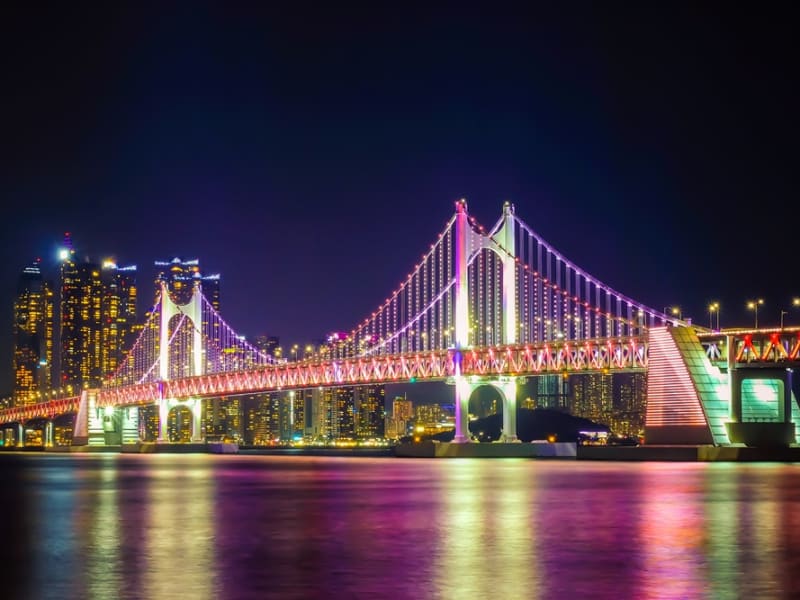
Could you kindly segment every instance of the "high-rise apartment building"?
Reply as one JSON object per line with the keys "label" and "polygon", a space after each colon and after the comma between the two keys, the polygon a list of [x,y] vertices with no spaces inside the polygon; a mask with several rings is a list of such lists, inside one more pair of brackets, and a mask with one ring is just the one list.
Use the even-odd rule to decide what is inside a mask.
{"label": "high-rise apartment building", "polygon": [[409,423],[414,417],[413,406],[413,402],[403,397],[398,397],[393,398],[392,405],[392,412],[391,417],[387,418],[386,424],[385,437],[392,439],[398,439],[408,434]]}
{"label": "high-rise apartment building", "polygon": [[320,415],[324,424],[321,431],[321,436],[329,441],[340,440],[350,440],[355,439],[355,392],[353,387],[336,387],[332,388],[323,388],[320,397]]}
{"label": "high-rise apartment building", "polygon": [[177,257],[167,261],[157,261],[153,264],[160,269],[155,279],[157,284],[162,281],[166,283],[173,300],[180,305],[188,303],[191,298],[195,284],[200,283],[203,294],[216,311],[220,311],[220,293],[219,286],[220,274],[202,275],[198,259],[186,260]]}
{"label": "high-rise apartment building", "polygon": [[537,387],[536,395],[538,407],[559,410],[567,410],[567,398],[569,395],[569,381],[561,375],[551,374],[553,375],[540,375],[535,378],[535,383]]}
{"label": "high-rise apartment building", "polygon": [[52,384],[51,379],[54,349],[53,330],[54,305],[52,284],[44,279],[40,267],[41,260],[37,259],[32,265],[24,268],[19,278],[14,306],[13,339],[13,364],[14,386],[12,403],[17,407],[37,402],[37,396],[50,388]]}
{"label": "high-rise apartment building", "polygon": [[140,329],[137,323],[136,266],[120,267],[108,260],[102,265],[88,260],[81,262],[77,260],[70,235],[66,233],[64,241],[64,247],[61,251],[59,314],[59,375],[56,387],[71,386],[75,393],[84,388],[100,387],[105,379],[114,373],[135,341],[135,337]]}
{"label": "high-rise apartment building", "polygon": [[102,315],[101,371],[105,377],[113,374],[123,362],[126,354],[132,347],[141,328],[137,323],[137,299],[136,266],[119,267],[111,261],[103,262],[101,274],[103,286]]}
{"label": "high-rise apartment building", "polygon": [[288,392],[291,413],[290,432],[290,441],[299,441],[304,439],[306,422],[306,408],[307,406],[306,397],[302,390],[296,390]]}
{"label": "high-rise apartment building", "polygon": [[380,439],[385,437],[385,385],[368,385],[356,387],[356,407],[357,419],[356,434],[359,439]]}
{"label": "high-rise apartment building", "polygon": [[271,356],[276,357],[276,352],[280,345],[280,338],[276,336],[258,335],[253,341],[253,345],[261,351]]}
{"label": "high-rise apartment building", "polygon": [[60,320],[60,377],[57,386],[62,387],[71,386],[75,392],[90,387],[99,387],[102,380],[101,358],[103,289],[102,285],[100,265],[92,262],[77,262],[69,234],[65,235],[65,246],[61,253]]}

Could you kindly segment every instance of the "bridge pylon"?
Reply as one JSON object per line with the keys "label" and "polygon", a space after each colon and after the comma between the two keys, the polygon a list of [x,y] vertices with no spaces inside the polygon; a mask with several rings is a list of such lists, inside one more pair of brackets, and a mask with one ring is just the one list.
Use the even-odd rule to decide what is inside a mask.
{"label": "bridge pylon", "polygon": [[502,307],[502,343],[510,345],[517,344],[516,291],[516,256],[514,226],[514,207],[509,201],[503,204],[503,223],[492,238],[472,231],[468,224],[467,207],[466,201],[462,199],[456,203],[455,235],[455,305],[456,309],[455,336],[455,428],[454,443],[466,443],[470,441],[468,425],[468,403],[473,391],[482,385],[490,385],[500,392],[503,411],[503,427],[500,442],[518,442],[516,423],[516,401],[517,381],[514,377],[467,379],[462,373],[462,353],[469,348],[469,306],[468,249],[471,245],[479,251],[486,249],[493,251],[501,261],[503,272]]}
{"label": "bridge pylon", "polygon": [[[192,357],[193,375],[201,375],[205,374],[204,363],[204,356],[201,330],[202,324],[202,298],[201,285],[199,281],[195,281],[190,301],[186,304],[180,306],[172,300],[169,294],[166,283],[161,281],[161,305],[159,359],[159,373],[161,381],[166,381],[170,379],[169,366],[169,323],[171,318],[180,314],[185,314],[193,324],[192,339]],[[167,427],[169,413],[172,408],[178,405],[184,405],[188,407],[192,415],[192,442],[201,442],[204,438],[202,428],[202,403],[200,399],[178,400],[166,398],[161,393],[157,401],[159,418],[158,435],[157,441],[162,443],[169,442]]]}

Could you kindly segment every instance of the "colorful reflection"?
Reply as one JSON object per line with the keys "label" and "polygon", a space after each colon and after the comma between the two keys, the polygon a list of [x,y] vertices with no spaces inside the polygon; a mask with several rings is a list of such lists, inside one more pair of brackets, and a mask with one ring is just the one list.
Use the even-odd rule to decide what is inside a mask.
{"label": "colorful reflection", "polygon": [[638,574],[640,598],[705,598],[708,587],[704,567],[704,556],[707,540],[704,519],[703,503],[705,495],[704,484],[704,471],[706,466],[693,463],[678,465],[651,462],[646,469],[640,469],[638,480],[641,489],[642,507],[636,551],[642,555],[642,568]]}
{"label": "colorful reflection", "polygon": [[216,574],[214,508],[212,501],[215,484],[213,458],[206,455],[189,455],[176,462],[165,453],[149,456],[135,456],[140,461],[148,461],[147,480],[148,498],[145,519],[141,525],[146,531],[144,538],[145,570],[142,580],[143,598],[192,598],[197,600],[218,598],[214,583]]}
{"label": "colorful reflection", "polygon": [[3,595],[12,598],[390,598],[394,599],[516,597],[531,599],[621,597],[644,599],[797,597],[796,566],[800,559],[800,469],[791,463],[628,463],[518,459],[426,459],[179,455],[18,455],[0,455],[2,481],[0,539],[5,540]]}
{"label": "colorful reflection", "polygon": [[527,476],[521,478],[518,463],[527,459],[495,459],[492,470],[487,470],[481,459],[448,460],[444,465],[434,461],[435,467],[441,467],[441,479],[432,491],[438,500],[435,536],[438,541],[431,557],[436,566],[431,589],[434,597],[441,598],[488,597],[516,597],[525,589],[527,598],[535,598],[540,587],[536,556],[536,537],[531,514],[538,491]]}

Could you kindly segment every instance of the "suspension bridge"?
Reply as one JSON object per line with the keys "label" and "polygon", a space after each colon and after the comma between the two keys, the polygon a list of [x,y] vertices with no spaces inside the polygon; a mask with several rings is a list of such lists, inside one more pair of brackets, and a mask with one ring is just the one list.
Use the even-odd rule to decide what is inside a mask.
{"label": "suspension bridge", "polygon": [[74,443],[102,443],[109,422],[121,423],[123,444],[138,441],[137,407],[156,404],[159,412],[159,442],[167,439],[166,424],[171,410],[180,405],[191,410],[193,440],[202,441],[202,399],[282,390],[417,381],[446,381],[452,385],[455,403],[455,443],[469,443],[467,405],[474,389],[487,384],[497,389],[502,400],[503,442],[516,442],[517,387],[525,378],[538,375],[640,371],[648,373],[645,439],[649,443],[691,444],[795,443],[800,415],[791,391],[791,373],[800,363],[800,329],[707,331],[642,304],[604,284],[559,253],[519,217],[510,203],[504,203],[500,219],[487,230],[470,215],[462,199],[444,228],[398,287],[349,333],[332,336],[314,359],[279,360],[253,346],[227,323],[204,296],[198,282],[189,301],[178,305],[163,282],[139,337],[116,372],[98,389],[83,389],[80,394],[0,411],[0,428],[21,432],[26,422],[43,419],[52,432],[52,420],[63,415],[75,415]]}

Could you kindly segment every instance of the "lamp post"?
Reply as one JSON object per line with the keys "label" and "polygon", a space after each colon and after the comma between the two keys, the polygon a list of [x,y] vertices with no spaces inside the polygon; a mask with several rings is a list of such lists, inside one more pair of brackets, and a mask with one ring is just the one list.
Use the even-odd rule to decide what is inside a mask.
{"label": "lamp post", "polygon": [[297,358],[298,344],[294,344],[291,348],[291,353],[293,357],[293,359],[296,363]]}
{"label": "lamp post", "polygon": [[719,302],[714,302],[709,305],[709,328],[714,330],[712,317],[715,312],[717,316],[717,325],[716,329],[719,330]]}
{"label": "lamp post", "polygon": [[663,314],[670,314],[674,316],[678,317],[679,320],[682,320],[682,311],[680,306],[670,306],[664,307]]}
{"label": "lamp post", "polygon": [[[796,297],[795,297],[793,298],[792,299],[792,307],[796,308],[800,307],[800,298]],[[781,311],[781,328],[783,328],[783,318],[784,314],[788,314],[788,311]]]}
{"label": "lamp post", "polygon": [[759,299],[752,301],[748,301],[747,308],[754,311],[755,319],[754,324],[755,324],[754,328],[757,329],[758,327],[758,307],[764,303],[764,299]]}

